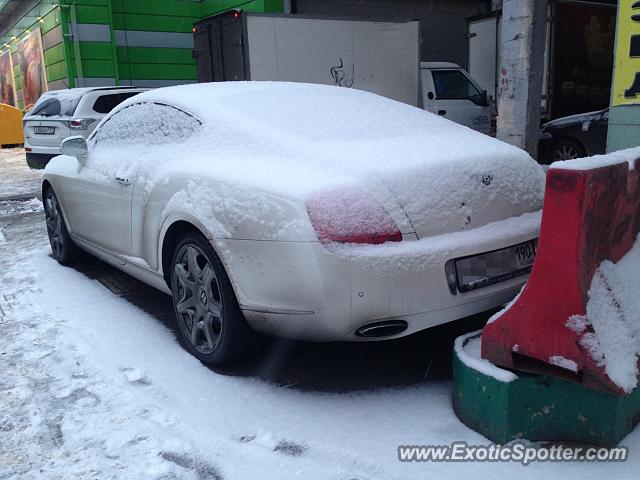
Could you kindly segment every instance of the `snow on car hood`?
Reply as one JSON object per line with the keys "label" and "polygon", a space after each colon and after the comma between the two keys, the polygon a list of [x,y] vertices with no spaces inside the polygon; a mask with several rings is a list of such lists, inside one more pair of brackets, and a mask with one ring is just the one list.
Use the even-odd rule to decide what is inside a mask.
{"label": "snow on car hood", "polygon": [[115,111],[143,101],[174,105],[202,120],[202,130],[183,144],[155,146],[145,145],[127,155],[129,170],[136,169],[149,188],[173,174],[216,178],[305,202],[309,195],[334,188],[352,185],[374,192],[381,200],[391,195],[402,208],[419,236],[449,232],[474,227],[541,209],[544,189],[544,172],[524,151],[422,110],[366,92],[329,86],[278,82],[231,82],[176,86],[144,92],[124,102]]}
{"label": "snow on car hood", "polygon": [[607,113],[607,109],[601,110],[577,114],[559,118],[545,123],[541,126],[545,129],[551,127],[562,127],[570,125],[577,125],[586,122],[592,121]]}

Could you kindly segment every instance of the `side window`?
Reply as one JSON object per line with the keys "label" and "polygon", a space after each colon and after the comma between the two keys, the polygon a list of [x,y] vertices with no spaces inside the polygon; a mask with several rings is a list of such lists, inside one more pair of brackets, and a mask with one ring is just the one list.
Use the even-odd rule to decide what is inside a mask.
{"label": "side window", "polygon": [[476,97],[480,96],[480,92],[462,72],[458,70],[434,70],[432,72],[435,90],[437,99],[444,99],[453,100],[466,99],[474,101]]}
{"label": "side window", "polygon": [[153,103],[138,103],[127,107],[113,115],[98,129],[93,137],[97,145],[112,145],[116,146],[139,145],[151,145],[182,142],[198,131],[201,125],[199,120],[183,111],[171,106]]}
{"label": "side window", "polygon": [[95,101],[92,108],[95,111],[99,113],[106,114],[110,112],[114,108],[125,100],[133,96],[138,94],[140,92],[127,92],[125,93],[107,94],[99,96]]}

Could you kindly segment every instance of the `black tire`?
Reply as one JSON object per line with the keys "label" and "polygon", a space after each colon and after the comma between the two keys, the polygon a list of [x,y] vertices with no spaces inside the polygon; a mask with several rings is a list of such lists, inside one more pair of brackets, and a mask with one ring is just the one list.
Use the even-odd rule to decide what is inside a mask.
{"label": "black tire", "polygon": [[576,140],[572,139],[562,139],[555,143],[549,151],[548,160],[550,164],[556,161],[562,161],[585,157],[586,153],[582,144]]}
{"label": "black tire", "polygon": [[46,191],[43,199],[47,231],[53,255],[56,260],[61,264],[66,266],[76,262],[78,255],[78,249],[68,233],[62,211],[60,208],[56,195],[50,187]]}
{"label": "black tire", "polygon": [[49,162],[55,155],[46,154],[42,154],[26,153],[26,161],[29,168],[34,169],[41,170],[39,169],[44,169]]}
{"label": "black tire", "polygon": [[248,325],[240,309],[230,281],[222,263],[206,238],[200,234],[194,232],[185,235],[179,239],[174,249],[171,265],[171,286],[174,309],[181,342],[188,351],[206,365],[218,366],[230,363],[259,352],[262,342],[261,336]]}

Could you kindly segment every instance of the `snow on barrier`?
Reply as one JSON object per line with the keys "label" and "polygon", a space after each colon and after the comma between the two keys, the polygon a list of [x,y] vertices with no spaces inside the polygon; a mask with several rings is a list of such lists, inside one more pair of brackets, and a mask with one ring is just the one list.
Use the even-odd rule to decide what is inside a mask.
{"label": "snow on barrier", "polygon": [[495,365],[515,370],[564,378],[589,388],[624,395],[637,387],[640,346],[640,147],[607,155],[554,163],[548,171],[541,229],[536,259],[530,278],[520,295],[507,308],[490,319],[482,335],[482,357]]}

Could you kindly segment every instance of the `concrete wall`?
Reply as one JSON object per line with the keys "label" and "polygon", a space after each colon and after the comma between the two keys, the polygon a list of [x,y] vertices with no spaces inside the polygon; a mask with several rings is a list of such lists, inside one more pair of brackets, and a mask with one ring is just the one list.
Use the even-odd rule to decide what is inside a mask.
{"label": "concrete wall", "polygon": [[296,13],[314,15],[332,15],[393,20],[398,19],[417,19],[421,21],[422,39],[421,57],[423,61],[450,61],[466,66],[467,62],[467,17],[488,12],[491,6],[491,1],[473,0],[292,0],[292,7]]}

